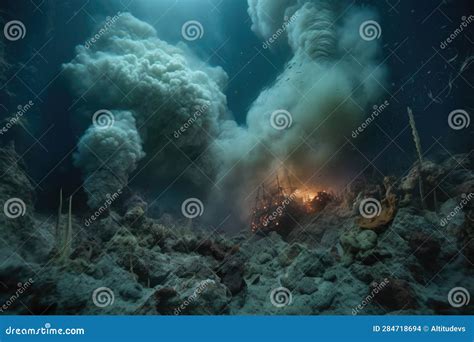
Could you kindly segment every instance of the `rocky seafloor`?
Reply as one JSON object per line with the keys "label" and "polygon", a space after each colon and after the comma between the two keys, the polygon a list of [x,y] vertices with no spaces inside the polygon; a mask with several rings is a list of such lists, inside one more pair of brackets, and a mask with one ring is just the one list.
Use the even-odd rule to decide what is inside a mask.
{"label": "rocky seafloor", "polygon": [[[0,214],[1,239],[0,302],[2,314],[57,314],[234,315],[293,315],[474,314],[474,301],[467,298],[449,298],[451,289],[462,288],[474,294],[474,206],[469,196],[474,190],[473,158],[469,154],[449,156],[437,161],[424,161],[421,171],[425,202],[419,199],[419,165],[415,164],[408,173],[399,179],[388,177],[381,183],[367,181],[354,184],[318,213],[301,219],[285,239],[273,232],[265,236],[252,235],[245,226],[242,234],[231,236],[214,233],[204,227],[189,226],[189,221],[165,216],[155,220],[146,216],[146,204],[141,201],[131,201],[126,208],[113,208],[86,227],[83,217],[67,213],[47,215],[33,211],[36,194],[13,147],[0,149],[0,171],[3,175],[0,190],[2,200],[20,196],[28,208],[24,215],[13,219]],[[364,222],[360,220],[359,203],[365,197],[379,198],[383,206],[389,206],[380,222]],[[274,291],[282,288],[286,291],[279,297]]]}

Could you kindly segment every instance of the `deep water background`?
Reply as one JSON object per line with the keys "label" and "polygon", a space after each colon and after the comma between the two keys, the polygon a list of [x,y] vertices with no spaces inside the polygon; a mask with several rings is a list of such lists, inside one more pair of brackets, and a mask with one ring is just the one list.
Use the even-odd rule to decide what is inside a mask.
{"label": "deep water background", "polygon": [[[78,127],[74,119],[75,109],[80,100],[71,97],[68,86],[61,77],[61,64],[70,61],[74,56],[74,47],[85,42],[106,17],[127,10],[137,17],[154,25],[160,38],[174,44],[181,41],[181,25],[188,20],[199,20],[206,29],[202,41],[187,43],[195,53],[213,65],[220,65],[228,73],[230,81],[226,91],[229,107],[238,123],[244,125],[248,108],[264,87],[270,85],[280,72],[290,56],[288,48],[282,43],[272,51],[262,49],[262,42],[250,29],[250,20],[247,14],[247,2],[243,0],[180,0],[172,10],[168,10],[171,0],[111,1],[44,1],[38,4],[28,1],[8,1],[0,3],[2,22],[18,19],[27,25],[27,34],[21,44],[5,43],[7,61],[11,64],[0,93],[0,114],[2,119],[11,116],[17,106],[33,100],[36,106],[24,116],[28,122],[27,131],[20,127],[12,128],[6,136],[1,137],[2,142],[14,139],[18,150],[28,167],[28,173],[37,189],[39,209],[50,210],[56,206],[59,187],[67,193],[75,191],[82,183],[80,172],[72,165],[72,154],[84,127]],[[344,167],[342,174],[360,175],[403,174],[415,160],[415,151],[406,113],[406,106],[413,108],[423,149],[433,155],[450,153],[471,152],[473,145],[473,123],[469,128],[469,134],[462,134],[449,128],[446,117],[452,110],[462,108],[471,112],[474,108],[473,86],[474,82],[472,66],[459,77],[460,66],[468,56],[472,55],[474,38],[474,23],[446,49],[440,49],[440,44],[460,24],[462,16],[473,14],[472,0],[446,1],[404,1],[356,1],[377,8],[381,19],[383,46],[381,60],[387,64],[390,71],[389,84],[384,85],[387,92],[376,105],[388,100],[391,105],[356,139],[349,137],[353,151],[349,160],[333,162]],[[159,205],[166,206],[166,202],[172,201],[183,188],[183,184],[177,184],[162,195]],[[77,210],[84,209],[85,195],[80,192],[76,195]],[[454,79],[450,96],[443,92],[450,79]],[[435,103],[427,96],[431,92],[443,102]],[[145,193],[145,197],[154,198],[157,194]],[[330,164],[324,170],[328,173],[333,172]],[[159,177],[148,181],[159,183]]]}

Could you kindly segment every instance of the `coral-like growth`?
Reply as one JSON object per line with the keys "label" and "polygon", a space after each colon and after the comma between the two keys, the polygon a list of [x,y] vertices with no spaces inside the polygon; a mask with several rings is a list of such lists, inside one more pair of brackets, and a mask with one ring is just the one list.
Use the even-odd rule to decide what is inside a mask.
{"label": "coral-like growth", "polygon": [[421,204],[423,208],[425,207],[424,196],[423,180],[421,174],[422,174],[423,160],[422,155],[421,144],[419,136],[412,111],[410,107],[407,107],[407,110],[409,118],[409,122],[412,130],[412,134],[416,148],[419,164],[419,179],[418,179],[420,198]]}
{"label": "coral-like growth", "polygon": [[381,201],[381,205],[382,209],[379,214],[371,218],[362,217],[358,217],[356,221],[357,225],[362,228],[378,230],[382,228],[386,225],[393,220],[394,217],[397,210],[397,197],[393,194],[390,194]]}
{"label": "coral-like growth", "polygon": [[72,250],[72,196],[70,196],[68,202],[68,206],[67,223],[65,227],[61,227],[62,208],[63,202],[63,196],[62,189],[60,189],[59,202],[58,211],[58,215],[55,230],[55,240],[56,244],[55,248],[54,255],[59,264],[68,264]]}

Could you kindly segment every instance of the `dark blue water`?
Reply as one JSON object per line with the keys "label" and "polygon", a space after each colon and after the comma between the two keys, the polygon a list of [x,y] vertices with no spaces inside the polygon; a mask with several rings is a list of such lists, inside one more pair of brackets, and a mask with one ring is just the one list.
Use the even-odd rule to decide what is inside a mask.
{"label": "dark blue water", "polygon": [[[0,95],[1,117],[8,117],[17,106],[33,99],[35,107],[28,119],[28,134],[16,128],[0,138],[3,143],[14,138],[18,150],[29,167],[29,174],[46,200],[38,203],[46,207],[55,201],[59,188],[74,189],[82,183],[79,171],[72,166],[71,153],[85,127],[77,126],[70,109],[76,99],[72,98],[67,85],[61,77],[61,64],[70,61],[74,56],[74,47],[84,42],[99,23],[108,15],[127,10],[140,19],[154,24],[160,37],[172,43],[180,42],[180,28],[183,22],[192,18],[201,21],[208,30],[199,45],[189,44],[196,54],[213,65],[222,65],[231,80],[226,89],[229,108],[238,123],[244,125],[247,110],[263,88],[270,85],[291,56],[288,48],[278,47],[272,51],[262,49],[262,42],[250,29],[250,20],[247,14],[247,4],[245,0],[180,1],[172,11],[165,12],[158,2],[149,1],[147,5],[125,1],[44,1],[36,4],[26,1],[1,1],[3,22],[17,18],[28,24],[28,33],[22,44],[6,44],[7,61],[14,66],[7,73]],[[460,73],[461,64],[473,53],[474,23],[443,50],[439,44],[458,27],[462,16],[472,15],[472,1],[358,1],[357,2],[377,9],[380,15],[383,34],[383,55],[379,58],[388,65],[390,76],[385,95],[381,100],[389,99],[391,106],[382,114],[384,118],[368,128],[367,133],[356,142],[358,150],[363,153],[362,162],[353,161],[355,172],[367,168],[367,159],[382,173],[403,173],[415,159],[415,150],[408,123],[406,106],[413,109],[423,149],[432,155],[472,151],[473,144],[472,123],[467,133],[462,134],[449,128],[446,117],[453,110],[459,108],[474,109],[473,84],[474,65]]]}

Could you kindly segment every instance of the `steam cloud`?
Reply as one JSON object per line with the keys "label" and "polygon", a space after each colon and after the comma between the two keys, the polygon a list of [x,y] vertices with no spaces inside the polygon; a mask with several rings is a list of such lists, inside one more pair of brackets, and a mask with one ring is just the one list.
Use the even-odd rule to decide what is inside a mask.
{"label": "steam cloud", "polygon": [[[205,150],[219,130],[218,119],[226,113],[226,99],[222,91],[228,77],[221,68],[213,68],[202,63],[183,47],[183,49],[172,46],[157,38],[154,28],[125,12],[117,21],[101,38],[97,43],[87,48],[83,46],[76,47],[77,55],[72,62],[63,65],[64,73],[71,83],[75,94],[86,98],[86,105],[80,110],[91,113],[103,108],[110,110],[126,110],[132,113],[137,123],[127,127],[128,135],[135,129],[135,136],[140,136],[145,143],[144,152],[154,151],[162,146],[175,144],[188,155],[199,155]],[[92,138],[93,134],[105,135],[110,133],[91,129],[80,142],[77,165],[81,167],[86,181],[86,189],[91,190],[99,198],[104,196],[114,184],[107,184],[107,179],[113,180],[113,174],[107,175],[107,170],[101,170],[100,176],[89,177],[98,167],[97,158],[90,158],[88,153],[82,146],[86,137],[89,149],[109,152],[120,146],[116,143],[118,139],[101,140]],[[189,163],[189,160],[182,161],[174,150],[168,154],[154,156],[152,165],[158,177],[163,177],[165,173],[175,174],[182,166],[176,163]],[[194,127],[179,139],[170,143],[172,132],[205,107]],[[134,153],[119,153],[113,156],[113,164],[132,166],[142,157],[134,143]],[[121,178],[126,179],[126,173],[132,172],[133,166],[121,169]],[[198,127],[206,130],[206,135]]]}
{"label": "steam cloud", "polygon": [[[363,109],[375,103],[381,95],[386,75],[385,68],[376,64],[379,48],[377,42],[366,43],[359,35],[359,25],[368,18],[376,18],[375,14],[367,10],[353,9],[341,16],[345,8],[340,1],[281,1],[249,0],[249,13],[253,21],[252,29],[266,40],[281,27],[288,18],[295,18],[287,27],[286,36],[294,55],[272,86],[262,91],[247,113],[247,130],[240,130],[226,141],[220,155],[227,156],[220,176],[225,188],[235,192],[232,197],[240,203],[249,203],[252,198],[248,195],[265,179],[273,182],[276,172],[287,171],[298,186],[312,184],[316,170],[330,159],[338,148],[345,142],[344,137],[349,135],[349,129],[362,120]],[[281,109],[288,111],[292,118],[292,126],[282,131],[275,130],[270,123],[272,113]],[[231,143],[238,140],[239,144]]]}
{"label": "steam cloud", "polygon": [[105,128],[97,125],[92,125],[85,133],[78,143],[78,150],[74,157],[75,164],[82,169],[86,177],[84,181],[84,187],[89,196],[88,203],[92,208],[96,208],[103,204],[103,200],[106,195],[114,193],[126,186],[128,181],[128,175],[136,168],[136,164],[144,155],[142,148],[141,139],[136,129],[135,120],[130,112],[122,111],[114,112],[114,124],[110,127]]}
{"label": "steam cloud", "polygon": [[[132,131],[143,140],[145,153],[167,143],[171,134],[201,108],[207,109],[182,136],[174,141],[182,150],[196,156],[204,152],[202,166],[221,190],[209,196],[215,204],[222,203],[222,198],[233,198],[233,203],[249,203],[249,197],[253,190],[284,162],[284,167],[296,179],[303,183],[309,181],[317,168],[328,160],[363,117],[363,109],[375,103],[380,96],[386,75],[385,67],[376,64],[379,52],[378,42],[365,42],[359,35],[359,25],[366,19],[376,19],[375,13],[353,7],[346,13],[342,2],[323,0],[308,1],[298,0],[248,0],[248,11],[252,21],[252,30],[263,39],[268,39],[291,17],[295,18],[278,39],[290,46],[293,56],[272,85],[262,91],[249,110],[246,127],[240,127],[230,118],[223,90],[227,81],[227,74],[219,67],[211,67],[200,61],[184,46],[173,46],[159,39],[153,27],[127,14],[123,14],[114,26],[91,48],[78,47],[76,59],[63,66],[77,95],[87,94],[87,102],[95,107],[83,108],[84,112],[105,108],[112,110],[124,110],[134,115],[137,125],[126,125],[130,135]],[[86,177],[98,168],[97,159],[81,156],[88,153],[80,146],[86,142],[93,151],[107,150],[107,142],[89,137],[95,134],[106,134],[89,129],[79,144],[78,163]],[[143,154],[136,144],[132,144],[133,153],[122,153],[116,157],[119,164],[128,165],[121,170],[123,180]],[[156,162],[156,177],[179,168],[175,155],[166,155]],[[292,125],[283,130],[275,129],[271,123],[272,113],[279,110],[290,112]],[[86,181],[86,187],[98,193],[108,186],[105,175]]]}

